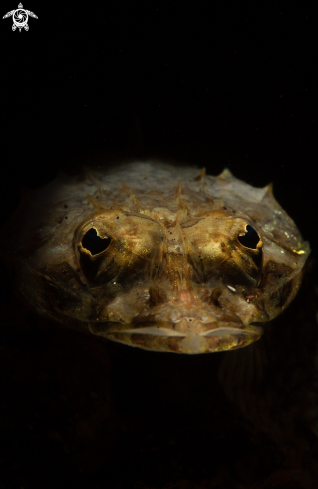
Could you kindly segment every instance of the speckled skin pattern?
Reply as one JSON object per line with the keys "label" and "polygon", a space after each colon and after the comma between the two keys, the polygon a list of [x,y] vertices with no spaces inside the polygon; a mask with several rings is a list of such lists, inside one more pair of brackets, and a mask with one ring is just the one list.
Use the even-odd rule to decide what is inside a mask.
{"label": "speckled skin pattern", "polygon": [[[284,310],[296,294],[301,282],[302,269],[310,251],[308,243],[304,242],[295,224],[273,197],[271,186],[255,188],[237,179],[227,169],[215,178],[193,167],[180,167],[154,161],[132,163],[87,172],[79,177],[61,176],[32,194],[27,193],[2,232],[1,255],[8,266],[18,292],[41,313],[70,326],[89,329],[93,333],[116,341],[151,350],[185,353],[201,353],[242,348],[261,337],[264,325]],[[254,235],[254,243],[243,240],[248,234]],[[96,251],[95,244],[102,247]]]}

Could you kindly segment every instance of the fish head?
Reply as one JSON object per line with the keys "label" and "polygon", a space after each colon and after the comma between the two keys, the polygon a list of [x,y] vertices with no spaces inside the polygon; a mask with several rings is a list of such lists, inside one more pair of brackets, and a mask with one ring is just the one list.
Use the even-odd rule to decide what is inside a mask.
{"label": "fish head", "polygon": [[[133,346],[151,350],[194,354],[242,348],[259,339],[263,333],[265,324],[283,311],[294,297],[301,283],[302,269],[309,252],[309,244],[303,241],[294,223],[274,199],[270,188],[256,189],[236,179],[227,171],[217,177],[205,177],[195,178],[196,172],[192,170],[180,185],[166,175],[166,191],[154,182],[146,189],[136,183],[133,192],[117,185],[117,199],[110,204],[109,194],[101,193],[101,198],[93,211],[75,209],[70,226],[49,231],[51,237],[26,260],[22,260],[18,276],[20,290],[41,312],[67,324],[73,321],[87,328],[96,335]],[[143,167],[150,178],[156,171],[154,167]],[[135,183],[128,171],[125,182]]]}

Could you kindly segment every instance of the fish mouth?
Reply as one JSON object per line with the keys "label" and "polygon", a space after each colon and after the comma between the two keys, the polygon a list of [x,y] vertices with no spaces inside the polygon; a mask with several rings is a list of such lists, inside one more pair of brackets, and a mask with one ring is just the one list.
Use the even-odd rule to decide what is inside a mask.
{"label": "fish mouth", "polygon": [[197,354],[237,349],[242,348],[259,339],[263,333],[263,327],[254,325],[246,325],[236,322],[219,321],[206,324],[198,320],[190,318],[184,318],[176,323],[160,322],[140,322],[127,324],[117,323],[90,323],[89,328],[92,333],[102,336],[114,341],[148,350],[190,354]]}

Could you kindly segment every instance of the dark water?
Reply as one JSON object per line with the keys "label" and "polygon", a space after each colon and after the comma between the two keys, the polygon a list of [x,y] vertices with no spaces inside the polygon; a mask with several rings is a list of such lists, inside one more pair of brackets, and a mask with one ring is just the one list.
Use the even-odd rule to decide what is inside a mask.
{"label": "dark water", "polygon": [[302,419],[313,383],[312,364],[316,334],[316,311],[317,203],[317,66],[315,50],[316,21],[308,6],[285,10],[255,5],[252,10],[239,6],[188,6],[172,3],[167,7],[160,5],[104,6],[101,10],[75,7],[52,14],[52,6],[30,6],[39,18],[29,20],[29,32],[11,32],[11,19],[3,19],[3,78],[2,99],[1,220],[6,219],[17,204],[20,184],[34,189],[52,179],[60,169],[72,173],[99,161],[113,163],[124,158],[146,158],[154,156],[205,166],[210,174],[219,174],[226,165],[238,178],[258,187],[273,181],[276,198],[294,219],[313,250],[307,280],[298,298],[268,335],[273,345],[263,390],[258,384],[254,398],[242,388],[242,396],[264,405],[265,417],[252,420],[227,398],[216,377],[221,357],[217,355],[190,358],[149,353],[101,342],[95,338],[59,328],[30,314],[21,315],[2,271],[1,319],[2,427],[0,488],[32,488],[55,487],[63,481],[71,487],[158,488],[315,487],[318,455],[317,440]]}

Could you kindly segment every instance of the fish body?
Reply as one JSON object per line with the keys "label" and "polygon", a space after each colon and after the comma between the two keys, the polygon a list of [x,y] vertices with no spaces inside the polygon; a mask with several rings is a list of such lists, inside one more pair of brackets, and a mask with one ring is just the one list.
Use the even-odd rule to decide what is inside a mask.
{"label": "fish body", "polygon": [[8,267],[17,291],[40,313],[70,326],[88,329],[96,335],[144,349],[182,353],[203,353],[241,348],[259,339],[266,323],[282,312],[292,300],[300,286],[303,266],[310,252],[309,244],[303,240],[295,224],[274,198],[271,186],[255,188],[237,179],[226,169],[218,176],[206,175],[204,170],[151,161],[132,163],[90,171],[78,177],[60,176],[31,195],[27,194],[4,228],[1,243],[1,255]]}

